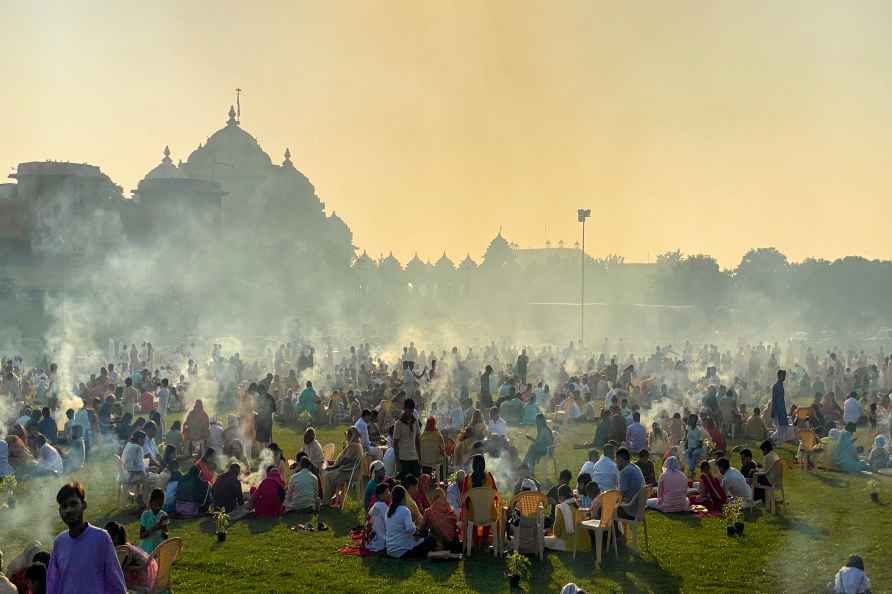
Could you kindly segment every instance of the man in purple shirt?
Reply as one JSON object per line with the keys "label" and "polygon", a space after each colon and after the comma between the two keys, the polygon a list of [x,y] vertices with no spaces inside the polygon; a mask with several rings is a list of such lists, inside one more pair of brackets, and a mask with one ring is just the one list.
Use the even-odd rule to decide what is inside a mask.
{"label": "man in purple shirt", "polygon": [[74,482],[62,486],[56,497],[61,518],[68,527],[67,531],[60,533],[55,539],[47,573],[47,594],[126,594],[127,590],[122,570],[112,540],[106,531],[90,525],[84,521],[84,512],[87,507],[84,488],[80,483]]}

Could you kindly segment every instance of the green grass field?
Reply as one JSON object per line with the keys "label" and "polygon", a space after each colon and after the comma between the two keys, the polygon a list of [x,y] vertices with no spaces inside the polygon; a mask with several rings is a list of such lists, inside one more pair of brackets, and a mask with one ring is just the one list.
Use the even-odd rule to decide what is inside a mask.
{"label": "green grass field", "polygon": [[[641,556],[621,548],[619,560],[607,553],[602,569],[596,571],[591,553],[579,554],[575,560],[568,554],[546,553],[545,561],[532,560],[532,579],[522,584],[524,592],[558,592],[562,585],[572,580],[592,592],[773,592],[806,593],[821,591],[850,553],[861,553],[876,592],[892,591],[892,569],[884,545],[892,527],[888,504],[892,499],[892,479],[881,478],[881,505],[870,503],[864,477],[823,471],[808,474],[796,468],[786,472],[785,483],[788,506],[779,517],[756,510],[742,538],[728,538],[722,519],[648,512],[649,548]],[[402,561],[339,555],[335,550],[349,542],[349,530],[361,522],[358,506],[346,511],[328,510],[322,514],[331,531],[320,533],[294,532],[288,527],[309,518],[291,514],[276,522],[245,520],[232,524],[226,543],[217,543],[211,519],[173,520],[171,534],[185,539],[185,549],[174,568],[175,592],[203,594],[210,592],[435,592],[508,592],[503,562],[483,553],[461,562]],[[111,484],[112,471],[110,461],[101,460],[82,478],[88,487],[88,520],[100,526],[112,519],[126,524],[132,541],[138,536],[137,509],[115,510]],[[29,482],[19,487],[18,500],[55,520],[54,530],[62,530],[53,500],[58,483]],[[571,444],[589,440],[593,431],[589,425],[575,425],[563,432],[557,467],[578,471],[586,451],[573,449]],[[4,529],[4,512],[0,512],[0,541],[8,559],[17,554],[33,534],[25,525]],[[299,432],[277,425],[273,436],[291,458],[299,449]],[[319,442],[342,443],[343,429],[320,429]],[[795,452],[788,446],[780,454],[790,460]],[[554,480],[554,476],[542,477],[545,465],[540,464],[537,478]],[[514,438],[522,440],[521,431],[514,431]]]}

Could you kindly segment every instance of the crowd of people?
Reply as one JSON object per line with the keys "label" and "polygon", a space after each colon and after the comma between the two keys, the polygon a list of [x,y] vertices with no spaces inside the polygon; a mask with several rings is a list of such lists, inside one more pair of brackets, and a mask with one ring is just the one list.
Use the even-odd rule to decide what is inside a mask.
{"label": "crowd of people", "polygon": [[[75,592],[65,586],[67,571],[83,571],[96,581],[96,593],[152,583],[157,567],[151,553],[169,534],[171,517],[187,518],[222,509],[235,521],[245,517],[274,518],[296,511],[315,515],[307,530],[326,530],[319,509],[341,506],[350,486],[364,481],[362,550],[394,557],[457,558],[465,546],[489,548],[497,537],[486,527],[464,535],[465,517],[473,512],[467,493],[478,486],[492,488],[494,513],[500,513],[500,493],[544,492],[547,548],[559,551],[591,549],[592,536],[577,532],[576,518],[598,518],[605,492],[620,492],[618,516],[633,519],[642,492],[648,494],[646,506],[664,513],[720,512],[731,499],[748,509],[772,487],[782,487],[783,467],[775,446],[799,440],[801,431],[813,432],[820,446],[799,449],[805,465],[824,464],[845,472],[880,471],[889,466],[888,436],[892,407],[892,363],[889,356],[850,349],[817,354],[807,345],[740,345],[735,354],[712,345],[656,346],[647,356],[637,357],[629,345],[604,341],[598,353],[548,346],[537,350],[490,343],[480,350],[419,351],[413,342],[391,360],[364,343],[340,353],[328,346],[319,362],[313,345],[285,343],[251,363],[215,344],[204,359],[194,345],[159,354],[150,343],[110,349],[109,361],[87,380],[66,386],[55,363],[28,367],[19,355],[2,361],[1,409],[15,412],[2,421],[6,438],[0,441],[0,475],[25,481],[77,472],[99,452],[115,454],[119,481],[131,491],[140,510],[138,545],[129,544],[125,527],[112,523],[103,530],[84,523],[85,487],[75,482],[62,487],[56,500],[67,528],[50,551],[26,550],[10,575],[20,592],[38,592],[42,565],[46,592]],[[562,470],[555,485],[536,480],[536,468],[553,454],[559,437],[571,424],[592,426],[592,440],[572,445],[589,453],[579,471]],[[275,420],[303,431],[303,447],[290,458],[274,441]],[[341,453],[323,451],[315,427],[347,425]],[[853,437],[860,428],[870,433],[874,447],[864,456]],[[836,580],[844,589],[863,568],[851,562]],[[759,444],[760,462],[749,448],[728,448],[732,438]],[[509,436],[509,429],[525,428],[528,443]]]}

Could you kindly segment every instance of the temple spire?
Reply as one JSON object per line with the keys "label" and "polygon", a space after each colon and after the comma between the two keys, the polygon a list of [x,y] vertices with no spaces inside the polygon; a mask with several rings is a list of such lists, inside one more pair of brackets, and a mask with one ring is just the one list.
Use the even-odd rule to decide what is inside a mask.
{"label": "temple spire", "polygon": [[231,104],[228,114],[229,118],[227,122],[227,125],[238,125],[238,121],[236,118],[236,113],[235,109]]}
{"label": "temple spire", "polygon": [[286,148],[285,150],[283,163],[282,164],[283,167],[293,167],[293,164],[291,160],[291,153],[289,148]]}
{"label": "temple spire", "polygon": [[170,157],[171,152],[169,148],[170,147],[166,145],[163,151],[164,156],[162,160],[163,163],[172,163],[172,159]]}

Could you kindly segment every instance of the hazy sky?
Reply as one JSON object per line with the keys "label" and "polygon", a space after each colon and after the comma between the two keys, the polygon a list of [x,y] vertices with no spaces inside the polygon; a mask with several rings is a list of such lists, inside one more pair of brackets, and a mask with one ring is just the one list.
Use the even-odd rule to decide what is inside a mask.
{"label": "hazy sky", "polygon": [[844,255],[891,258],[889,185],[892,180],[892,2],[728,1],[669,2],[511,1],[225,2],[39,2],[0,0],[5,25],[0,40],[1,165],[10,169],[20,161],[54,159],[95,163],[129,191],[160,160],[165,143],[181,159],[223,125],[237,86],[242,88],[242,124],[278,163],[286,145],[323,200],[352,226],[356,244],[374,256],[391,250],[405,262],[417,250],[423,258],[479,256],[501,225],[506,237],[526,247],[579,239],[576,207],[592,208],[585,246],[594,255],[617,253],[637,262],[669,249],[715,254],[723,266],[734,266],[748,247],[774,245],[793,259]]}

